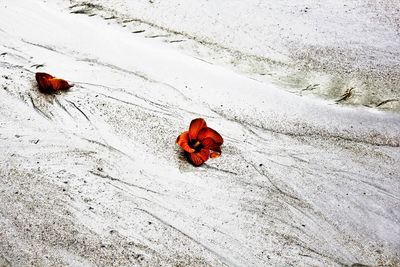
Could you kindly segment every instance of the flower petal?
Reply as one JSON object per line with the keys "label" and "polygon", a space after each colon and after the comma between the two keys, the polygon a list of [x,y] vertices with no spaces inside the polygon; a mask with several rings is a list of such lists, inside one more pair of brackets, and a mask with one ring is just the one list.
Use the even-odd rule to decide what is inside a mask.
{"label": "flower petal", "polygon": [[51,85],[53,90],[66,90],[70,88],[71,86],[68,82],[62,79],[56,78],[54,78],[50,80]]}
{"label": "flower petal", "polygon": [[201,141],[202,146],[204,147],[202,148],[207,148],[211,150],[220,150],[220,147],[221,145],[215,142],[213,138],[208,137],[206,138],[205,139]]}
{"label": "flower petal", "polygon": [[210,158],[217,158],[221,156],[221,152],[214,152],[214,151],[210,153]]}
{"label": "flower petal", "polygon": [[196,139],[199,132],[201,130],[205,127],[207,127],[207,125],[204,119],[200,118],[198,118],[193,120],[192,119],[189,129],[189,139],[192,140]]}
{"label": "flower petal", "polygon": [[189,132],[187,131],[178,136],[176,143],[185,151],[191,153],[195,152],[195,150],[189,146]]}
{"label": "flower petal", "polygon": [[220,157],[221,153],[221,146],[214,142],[214,140],[210,138],[207,138],[203,140],[203,146],[209,148],[210,150],[210,158],[216,158]]}
{"label": "flower petal", "polygon": [[46,91],[47,92],[51,91],[51,85],[50,80],[54,77],[49,74],[45,73],[38,72],[40,73],[36,73],[35,76],[37,82],[40,90],[42,91]]}
{"label": "flower petal", "polygon": [[39,79],[50,79],[54,78],[53,76],[47,73],[39,72],[35,74],[35,78],[38,80]]}
{"label": "flower petal", "polygon": [[208,160],[210,152],[209,149],[204,148],[199,151],[200,152],[193,153],[189,153],[188,157],[189,155],[190,160],[194,166],[199,166],[203,164],[204,162]]}
{"label": "flower petal", "polygon": [[207,138],[211,138],[219,146],[223,144],[223,139],[221,135],[217,132],[211,128],[207,127],[203,128],[197,135],[197,140],[198,140],[203,143],[203,141]]}

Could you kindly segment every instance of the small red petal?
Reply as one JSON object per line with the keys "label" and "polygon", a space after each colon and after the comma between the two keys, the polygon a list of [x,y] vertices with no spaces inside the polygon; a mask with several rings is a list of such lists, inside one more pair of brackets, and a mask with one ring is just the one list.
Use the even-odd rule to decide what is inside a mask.
{"label": "small red petal", "polygon": [[[210,157],[212,158],[216,158],[220,157],[221,153],[221,147],[219,146],[214,146],[210,148]],[[206,139],[208,139],[207,137]]]}
{"label": "small red petal", "polygon": [[202,130],[198,133],[197,138],[200,142],[203,142],[206,138],[210,138],[219,146],[223,144],[223,139],[221,135],[217,132],[211,128],[205,127],[207,128],[200,129]]}
{"label": "small red petal", "polygon": [[39,72],[35,74],[35,76],[36,80],[41,79],[50,79],[54,78],[53,76],[47,73],[46,73]]}
{"label": "small red petal", "polygon": [[50,80],[51,85],[53,90],[66,90],[70,88],[71,87],[68,82],[62,79],[56,78],[54,78]]}
{"label": "small red petal", "polygon": [[191,153],[195,152],[195,150],[189,146],[189,132],[187,131],[178,136],[176,143],[185,151]]}
{"label": "small red petal", "polygon": [[37,82],[40,90],[43,91],[48,92],[52,90],[52,87],[50,81],[50,80],[54,77],[49,74],[45,73],[39,73],[41,72],[37,73],[36,72],[35,77]]}
{"label": "small red petal", "polygon": [[220,149],[220,147],[221,145],[215,142],[213,138],[208,137],[206,138],[205,139],[201,141],[201,143],[204,148],[207,148],[211,150],[216,150]]}
{"label": "small red petal", "polygon": [[217,158],[221,156],[221,153],[219,152],[211,152],[210,154],[210,158]]}
{"label": "small red petal", "polygon": [[202,165],[204,162],[208,160],[210,152],[209,149],[202,148],[199,152],[194,153],[190,153],[189,156],[190,159],[193,164],[193,165],[198,166]]}
{"label": "small red petal", "polygon": [[196,139],[199,132],[205,127],[207,127],[207,125],[204,119],[200,118],[199,118],[192,120],[189,129],[189,139],[192,140]]}

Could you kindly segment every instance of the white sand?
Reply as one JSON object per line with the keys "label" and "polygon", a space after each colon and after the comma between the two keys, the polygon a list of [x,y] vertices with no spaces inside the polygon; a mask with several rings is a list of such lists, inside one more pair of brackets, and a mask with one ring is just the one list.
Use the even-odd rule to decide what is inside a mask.
{"label": "white sand", "polygon": [[116,22],[133,32],[149,38],[157,38],[166,42],[172,42],[186,53],[197,55],[211,63],[227,66],[259,80],[272,81],[281,88],[304,95],[315,95],[327,99],[338,99],[352,87],[352,96],[341,103],[374,107],[385,110],[400,110],[400,0],[375,1],[367,0],[346,0],[326,1],[304,0],[299,1],[285,0],[253,0],[241,1],[221,0],[217,1],[199,0],[171,0],[167,1],[153,0],[94,0],[89,3],[84,0],[71,0],[71,11],[91,15],[99,15],[111,22]]}
{"label": "white sand", "polygon": [[[142,34],[132,34],[130,28],[98,17],[71,13],[66,4],[51,2],[11,0],[0,3],[0,67],[1,71],[0,106],[0,148],[0,265],[24,266],[28,265],[51,266],[59,265],[82,266],[189,266],[337,266],[357,264],[391,266],[400,265],[400,152],[400,115],[364,107],[345,107],[332,102],[290,93],[267,80],[255,80],[252,74],[246,74],[224,64],[211,64],[195,57],[185,49]],[[225,140],[222,157],[209,161],[200,168],[193,167],[184,160],[175,139],[195,117],[205,117],[209,126],[219,131]],[[46,97],[37,91],[34,75],[35,71],[45,71],[76,83],[69,92]]]}

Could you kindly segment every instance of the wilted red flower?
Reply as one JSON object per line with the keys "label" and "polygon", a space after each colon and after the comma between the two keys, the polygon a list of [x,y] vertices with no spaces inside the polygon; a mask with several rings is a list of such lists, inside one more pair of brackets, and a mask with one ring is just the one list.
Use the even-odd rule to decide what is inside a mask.
{"label": "wilted red flower", "polygon": [[49,93],[60,90],[66,90],[73,86],[68,83],[68,82],[62,79],[56,78],[49,74],[38,72],[40,73],[36,73],[35,77],[39,87],[39,90],[46,93]]}
{"label": "wilted red flower", "polygon": [[184,132],[177,137],[176,143],[182,148],[189,159],[194,166],[200,166],[211,157],[212,158],[216,158],[220,156],[221,152],[221,146],[223,143],[223,139],[219,133],[212,129],[208,127],[204,119],[200,118],[192,120],[188,131]]}

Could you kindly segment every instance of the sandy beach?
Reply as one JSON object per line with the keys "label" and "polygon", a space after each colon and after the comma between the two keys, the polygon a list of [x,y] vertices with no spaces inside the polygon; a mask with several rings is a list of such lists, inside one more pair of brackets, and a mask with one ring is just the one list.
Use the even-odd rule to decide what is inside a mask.
{"label": "sandy beach", "polygon": [[[400,266],[400,74],[399,1],[341,1],[323,4],[313,0],[293,1],[218,1],[122,1],[5,0],[0,2],[0,250],[0,266]],[[175,141],[194,118],[202,118],[224,138],[221,157],[209,160],[198,168],[190,164]],[[46,72],[66,80],[74,85],[69,91],[50,94],[40,93],[35,78],[35,72]]]}

